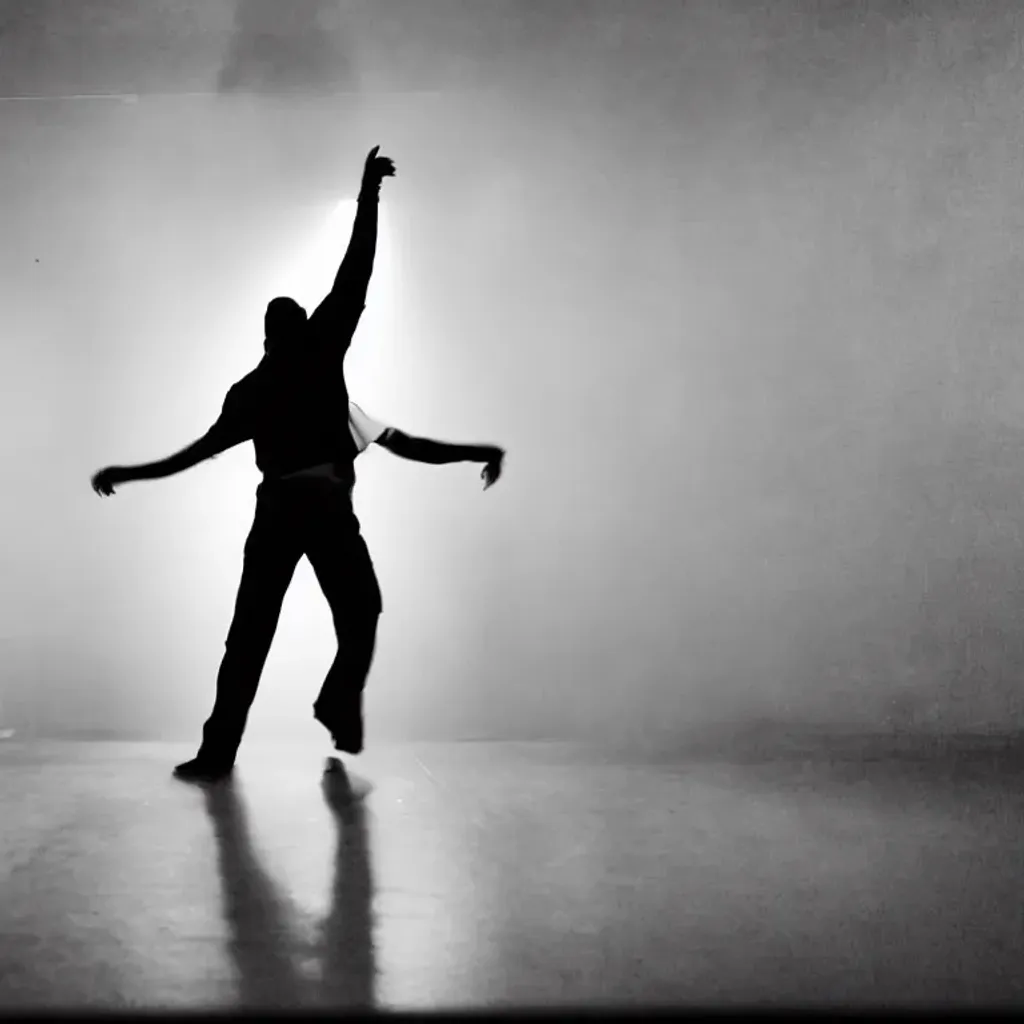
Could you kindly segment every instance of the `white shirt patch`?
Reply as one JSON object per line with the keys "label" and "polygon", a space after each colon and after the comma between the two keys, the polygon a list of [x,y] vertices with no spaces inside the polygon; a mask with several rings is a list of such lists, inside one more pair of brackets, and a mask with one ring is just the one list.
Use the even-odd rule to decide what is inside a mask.
{"label": "white shirt patch", "polygon": [[362,452],[388,429],[386,425],[366,414],[358,405],[350,401],[349,406],[349,428],[358,454]]}

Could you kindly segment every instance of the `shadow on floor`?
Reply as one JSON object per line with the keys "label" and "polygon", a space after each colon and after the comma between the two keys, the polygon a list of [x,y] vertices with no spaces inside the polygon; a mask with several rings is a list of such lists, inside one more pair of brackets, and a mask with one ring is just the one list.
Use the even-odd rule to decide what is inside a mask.
{"label": "shadow on floor", "polygon": [[[246,803],[233,779],[202,788],[215,835],[228,934],[228,950],[237,971],[239,1004],[247,1008],[293,1008],[307,1006],[336,1006],[367,1008],[374,1006],[376,973],[371,910],[373,891],[364,795],[354,787],[338,761],[323,775],[323,796],[336,822],[336,842],[330,909],[319,930],[319,938],[312,948],[298,936],[296,908],[263,868],[251,838]],[[319,978],[311,979],[295,964],[297,955],[307,959],[315,956],[320,962]]]}

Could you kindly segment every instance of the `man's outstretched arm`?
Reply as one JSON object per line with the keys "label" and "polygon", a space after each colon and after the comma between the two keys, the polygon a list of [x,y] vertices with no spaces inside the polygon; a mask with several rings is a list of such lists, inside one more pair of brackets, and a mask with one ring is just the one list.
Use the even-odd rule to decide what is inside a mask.
{"label": "man's outstretched arm", "polygon": [[129,482],[162,478],[179,473],[217,454],[210,442],[207,435],[165,459],[149,463],[121,466],[112,466],[99,471],[92,479],[93,490],[102,495],[111,495],[117,485]]}
{"label": "man's outstretched arm", "polygon": [[164,459],[148,463],[123,466],[112,466],[104,468],[92,477],[92,487],[98,494],[108,496],[114,493],[115,487],[123,483],[164,478],[181,472],[220,453],[249,438],[252,434],[246,427],[237,395],[233,388],[227,397],[220,417],[207,433],[191,444]]}
{"label": "man's outstretched arm", "polygon": [[465,461],[484,463],[481,475],[485,482],[485,489],[493,484],[501,475],[505,453],[499,446],[478,444],[455,444],[409,435],[394,428],[388,428],[377,440],[378,444],[400,457],[433,465],[446,464]]}
{"label": "man's outstretched arm", "polygon": [[388,158],[378,156],[379,146],[373,148],[366,159],[350,241],[337,273],[330,293],[317,308],[311,319],[316,327],[322,327],[348,342],[364,307],[375,258],[378,230],[379,189],[384,177],[394,176],[394,163]]}

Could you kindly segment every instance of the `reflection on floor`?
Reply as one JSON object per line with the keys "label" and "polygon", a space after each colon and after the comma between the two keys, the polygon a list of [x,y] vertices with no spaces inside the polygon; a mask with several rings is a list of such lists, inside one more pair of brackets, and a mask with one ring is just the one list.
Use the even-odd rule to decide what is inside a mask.
{"label": "reflection on floor", "polygon": [[1020,886],[1024,857],[1024,772],[1019,761],[981,750],[865,758],[854,749],[828,759],[819,751],[646,762],[555,744],[414,745],[376,748],[331,774],[308,749],[245,747],[233,782],[204,788],[174,781],[168,769],[191,750],[167,744],[5,743],[0,750],[0,1009],[61,1006],[141,1009],[377,1007],[395,1009],[575,1005],[1024,1005],[1024,919]]}

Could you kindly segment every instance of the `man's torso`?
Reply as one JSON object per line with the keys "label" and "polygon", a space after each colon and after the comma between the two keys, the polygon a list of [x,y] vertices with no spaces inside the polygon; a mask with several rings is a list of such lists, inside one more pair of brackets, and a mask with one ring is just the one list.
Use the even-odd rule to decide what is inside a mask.
{"label": "man's torso", "polygon": [[337,479],[351,482],[354,477],[352,463],[357,452],[344,417],[348,399],[340,360],[322,346],[309,345],[308,349],[265,360],[234,387],[241,415],[246,421],[255,450],[257,466],[267,478],[282,478],[314,468],[329,466]]}

